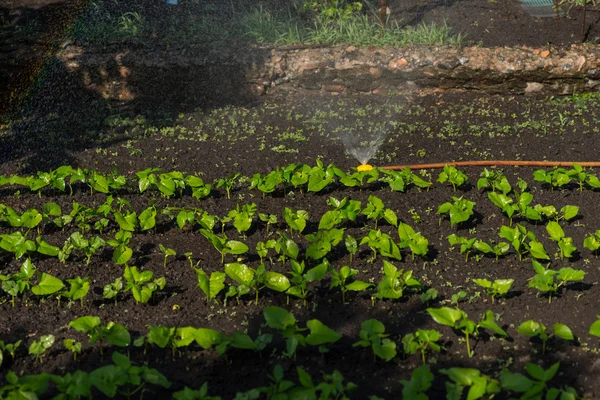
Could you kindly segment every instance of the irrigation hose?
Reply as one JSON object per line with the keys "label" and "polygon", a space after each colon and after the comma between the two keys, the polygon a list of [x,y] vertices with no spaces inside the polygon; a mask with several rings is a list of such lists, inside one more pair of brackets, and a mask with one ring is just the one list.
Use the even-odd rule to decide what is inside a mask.
{"label": "irrigation hose", "polygon": [[[463,161],[436,163],[416,164],[389,166],[378,167],[387,170],[401,170],[408,168],[412,170],[429,169],[440,169],[446,166],[465,167],[494,166],[530,167],[572,167],[574,163],[584,167],[600,167],[600,162],[557,161],[533,161],[511,160],[484,160],[480,161]],[[363,164],[357,167],[357,171],[365,171],[370,170],[374,167],[368,164]]]}

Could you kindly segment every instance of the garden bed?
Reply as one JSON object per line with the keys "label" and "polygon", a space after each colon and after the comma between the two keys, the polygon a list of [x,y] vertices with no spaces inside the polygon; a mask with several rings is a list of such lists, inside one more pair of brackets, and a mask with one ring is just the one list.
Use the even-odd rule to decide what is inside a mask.
{"label": "garden bed", "polygon": [[[517,2],[476,2],[436,3],[421,9],[421,2],[389,2],[393,19],[399,20],[399,11],[413,22],[471,21],[462,32],[480,37],[487,47],[431,47],[379,48],[346,45],[277,47],[245,43],[217,49],[198,43],[164,43],[159,33],[150,40],[124,40],[99,49],[80,39],[61,42],[43,69],[27,78],[35,82],[19,109],[0,128],[0,345],[22,343],[13,353],[4,347],[0,367],[0,394],[17,375],[24,391],[36,391],[42,399],[78,387],[82,396],[126,398],[128,391],[139,389],[133,397],[162,399],[188,388],[199,390],[206,381],[209,395],[225,398],[272,398],[283,375],[280,391],[320,395],[341,373],[348,398],[417,398],[418,391],[407,383],[415,373],[432,384],[421,388],[429,398],[445,398],[461,375],[476,388],[498,398],[520,397],[524,387],[539,379],[539,367],[549,371],[547,387],[563,391],[564,398],[600,397],[598,260],[597,169],[487,168],[463,167],[456,170],[355,171],[360,161],[379,166],[475,160],[597,161],[597,137],[600,133],[597,46],[576,46],[577,10],[561,23],[569,39],[539,41],[540,35],[522,36],[524,31],[559,35],[553,20],[538,20],[533,28]],[[420,330],[434,337],[425,353],[406,344]],[[267,272],[258,293],[239,284],[261,273],[261,263]],[[374,318],[385,326],[385,333],[367,342],[364,330],[376,326]],[[529,338],[537,323],[545,324],[550,339]],[[454,329],[444,323],[458,316],[475,321]],[[338,281],[345,265],[357,272],[342,285]],[[483,288],[483,279],[500,282],[496,292]],[[203,272],[224,283],[207,288]],[[141,373],[145,386],[123,376]],[[142,3],[132,3],[132,11],[144,10]],[[144,369],[129,369],[127,359]],[[404,272],[391,278],[395,268]]]}

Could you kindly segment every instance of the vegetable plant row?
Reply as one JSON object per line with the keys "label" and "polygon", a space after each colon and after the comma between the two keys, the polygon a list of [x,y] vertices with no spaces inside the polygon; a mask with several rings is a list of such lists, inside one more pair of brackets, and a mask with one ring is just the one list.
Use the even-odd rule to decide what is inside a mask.
{"label": "vegetable plant row", "polygon": [[[310,192],[320,192],[333,185],[340,185],[344,187],[360,187],[378,182],[387,184],[392,191],[402,192],[410,186],[426,189],[433,184],[407,168],[400,171],[381,169],[363,170],[347,173],[331,164],[325,166],[321,160],[317,160],[316,165],[296,164],[280,167],[265,175],[256,174],[249,178],[239,173],[215,180],[212,184],[206,183],[197,175],[187,175],[179,171],[164,172],[159,168],[149,168],[135,173],[137,179],[130,179],[114,170],[108,173],[104,173],[94,170],[62,166],[49,172],[39,172],[34,176],[0,176],[0,186],[25,187],[41,196],[43,190],[54,190],[73,194],[73,185],[80,184],[86,186],[91,192],[112,193],[126,189],[131,191],[135,187],[142,193],[150,189],[158,190],[163,196],[170,197],[180,195],[189,192],[195,198],[199,199],[209,196],[214,188],[225,190],[228,199],[233,191],[243,186],[259,190],[263,195],[282,190],[286,192],[290,190],[306,190]],[[600,189],[600,179],[592,173],[586,171],[577,163],[570,169],[558,167],[550,171],[536,170],[533,179],[558,189],[576,185],[581,192],[584,188]],[[477,183],[478,188],[489,188],[506,196],[512,189],[506,177],[500,172],[485,169]],[[468,180],[468,176],[453,166],[446,166],[436,180],[441,183],[450,183],[455,191]]]}
{"label": "vegetable plant row", "polygon": [[[317,161],[317,166],[293,165],[248,178],[238,174],[206,184],[199,176],[149,169],[136,173],[134,178],[66,167],[31,177],[1,177],[5,196],[0,207],[0,323],[10,329],[0,332],[2,395],[33,392],[42,397],[147,397],[166,398],[209,398],[207,382],[224,398],[488,398],[495,395],[522,398],[580,398],[591,397],[588,387],[572,372],[586,369],[573,363],[596,351],[600,334],[596,258],[600,245],[600,223],[592,206],[597,195],[595,176],[574,164],[573,168],[536,171],[531,182],[486,168],[472,185],[465,172],[448,166],[434,178],[427,172],[373,170],[347,173]],[[239,385],[224,390],[228,371],[273,371],[250,379],[238,374]],[[374,372],[373,380],[362,377],[350,366],[362,363]]]}

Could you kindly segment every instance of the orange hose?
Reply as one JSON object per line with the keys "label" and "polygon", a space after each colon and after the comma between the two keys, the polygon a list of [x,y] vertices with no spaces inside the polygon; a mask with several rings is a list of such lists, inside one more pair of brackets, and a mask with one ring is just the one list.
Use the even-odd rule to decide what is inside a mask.
{"label": "orange hose", "polygon": [[388,170],[401,170],[408,168],[412,170],[425,169],[440,169],[445,167],[446,165],[458,167],[487,166],[503,166],[526,167],[572,167],[574,163],[581,165],[583,167],[600,167],[600,162],[586,162],[564,161],[533,161],[511,160],[484,160],[480,161],[462,161],[438,163],[417,164],[390,166],[379,167]]}

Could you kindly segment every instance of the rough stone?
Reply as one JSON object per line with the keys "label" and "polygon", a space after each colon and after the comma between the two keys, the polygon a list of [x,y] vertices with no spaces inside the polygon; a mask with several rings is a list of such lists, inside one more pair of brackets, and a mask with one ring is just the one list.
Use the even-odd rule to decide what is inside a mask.
{"label": "rough stone", "polygon": [[345,86],[341,84],[337,83],[331,83],[327,84],[323,84],[322,87],[323,90],[329,92],[343,92],[345,88]]}
{"label": "rough stone", "polygon": [[541,91],[544,87],[545,86],[541,83],[537,82],[527,82],[526,88],[525,89],[525,93],[532,93]]}

